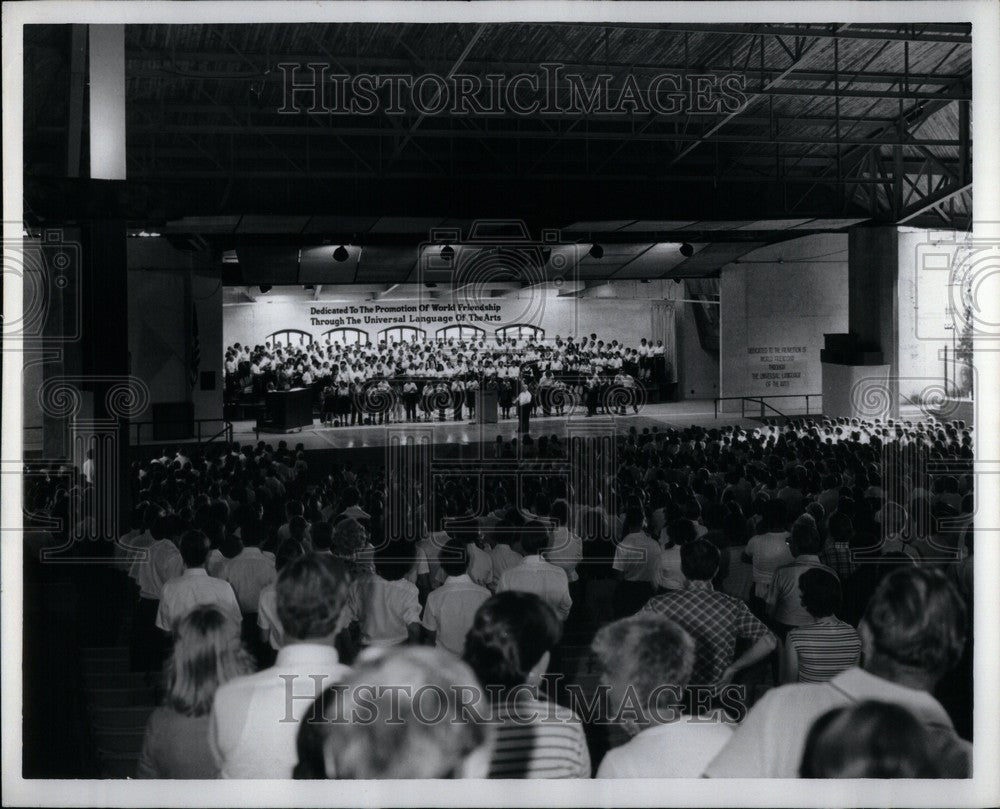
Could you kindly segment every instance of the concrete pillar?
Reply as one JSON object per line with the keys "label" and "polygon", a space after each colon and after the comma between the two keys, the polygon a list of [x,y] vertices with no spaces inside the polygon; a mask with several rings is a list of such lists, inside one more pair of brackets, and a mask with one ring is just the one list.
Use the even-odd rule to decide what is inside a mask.
{"label": "concrete pillar", "polygon": [[849,331],[855,335],[864,349],[882,352],[882,364],[888,367],[887,414],[892,417],[899,416],[899,309],[898,286],[899,264],[897,230],[895,226],[864,227],[860,226],[849,230],[848,273]]}

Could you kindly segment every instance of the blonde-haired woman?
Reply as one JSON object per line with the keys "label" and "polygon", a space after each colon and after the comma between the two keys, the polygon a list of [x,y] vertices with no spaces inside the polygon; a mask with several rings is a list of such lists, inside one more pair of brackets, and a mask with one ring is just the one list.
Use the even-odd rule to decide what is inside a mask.
{"label": "blonde-haired woman", "polygon": [[241,643],[239,625],[215,606],[203,605],[194,608],[176,623],[173,652],[166,666],[166,693],[163,705],[155,710],[148,720],[137,774],[139,778],[182,779],[204,779],[218,777],[218,770],[209,747],[209,715],[217,688],[232,679],[255,671],[252,659]]}

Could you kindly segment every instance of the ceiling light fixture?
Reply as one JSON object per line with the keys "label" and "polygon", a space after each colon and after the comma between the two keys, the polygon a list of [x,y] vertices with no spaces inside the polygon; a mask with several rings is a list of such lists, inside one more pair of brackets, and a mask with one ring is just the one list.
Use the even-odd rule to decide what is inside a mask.
{"label": "ceiling light fixture", "polygon": [[604,254],[604,248],[600,244],[594,243],[591,247],[589,251],[590,256],[595,259],[599,259],[603,258]]}
{"label": "ceiling light fixture", "polygon": [[344,245],[340,245],[333,251],[333,258],[338,262],[343,262],[348,260],[350,256],[348,249]]}
{"label": "ceiling light fixture", "polygon": [[441,258],[445,260],[450,262],[454,258],[455,252],[454,248],[449,244],[445,244],[441,249],[440,254]]}
{"label": "ceiling light fixture", "polygon": [[685,257],[690,258],[694,253],[694,248],[692,244],[686,242],[680,245],[680,253]]}

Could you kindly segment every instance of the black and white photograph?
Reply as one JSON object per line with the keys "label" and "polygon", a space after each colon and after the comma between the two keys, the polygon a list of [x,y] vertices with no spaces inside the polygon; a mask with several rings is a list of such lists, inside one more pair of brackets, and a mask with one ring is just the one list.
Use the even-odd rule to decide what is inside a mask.
{"label": "black and white photograph", "polygon": [[952,2],[486,2],[31,2],[3,4],[2,578],[3,774],[5,806],[992,806],[1000,802],[1000,592],[1000,362],[1000,7],[992,0]]}

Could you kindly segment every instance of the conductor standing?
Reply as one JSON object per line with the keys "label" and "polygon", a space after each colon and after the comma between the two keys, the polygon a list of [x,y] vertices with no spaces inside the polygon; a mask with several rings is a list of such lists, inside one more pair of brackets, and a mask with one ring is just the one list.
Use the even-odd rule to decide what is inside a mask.
{"label": "conductor standing", "polygon": [[529,434],[529,424],[531,408],[532,396],[524,381],[522,379],[521,390],[517,398],[517,403],[519,423],[519,433],[523,436]]}

